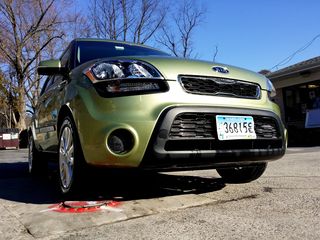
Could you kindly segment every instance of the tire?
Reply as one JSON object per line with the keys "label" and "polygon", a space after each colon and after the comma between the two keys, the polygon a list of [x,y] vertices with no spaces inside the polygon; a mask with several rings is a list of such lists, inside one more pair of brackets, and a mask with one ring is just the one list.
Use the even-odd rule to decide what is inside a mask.
{"label": "tire", "polygon": [[36,176],[45,175],[47,171],[47,162],[46,158],[44,158],[42,153],[38,151],[39,150],[35,147],[34,140],[32,134],[31,134],[28,139],[28,164],[29,172],[32,176]]}
{"label": "tire", "polygon": [[58,154],[59,162],[58,166],[59,180],[60,190],[63,195],[70,195],[74,193],[78,192],[80,186],[82,181],[83,171],[85,163],[79,139],[76,128],[73,122],[70,117],[65,117],[61,126],[59,136],[59,147]]}
{"label": "tire", "polygon": [[230,168],[226,168],[216,169],[218,173],[226,183],[247,183],[255,180],[262,176],[266,169],[268,163],[264,163],[262,164],[251,166],[247,166]]}

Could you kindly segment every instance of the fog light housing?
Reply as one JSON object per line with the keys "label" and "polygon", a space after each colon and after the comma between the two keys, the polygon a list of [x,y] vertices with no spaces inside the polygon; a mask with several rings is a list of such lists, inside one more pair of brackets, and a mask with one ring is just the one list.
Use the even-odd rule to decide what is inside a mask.
{"label": "fog light housing", "polygon": [[125,129],[117,129],[110,134],[107,140],[107,144],[110,151],[116,154],[122,155],[127,153],[131,151],[134,145],[134,138],[131,132]]}

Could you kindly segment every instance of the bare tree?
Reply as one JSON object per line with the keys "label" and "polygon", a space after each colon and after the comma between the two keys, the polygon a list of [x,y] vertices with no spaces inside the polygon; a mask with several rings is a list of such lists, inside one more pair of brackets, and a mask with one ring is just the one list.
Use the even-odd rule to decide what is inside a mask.
{"label": "bare tree", "polygon": [[166,16],[166,7],[164,3],[157,0],[141,0],[140,5],[140,9],[136,9],[137,15],[135,19],[134,33],[133,38],[133,42],[144,44],[162,27]]}
{"label": "bare tree", "polygon": [[126,8],[125,2],[121,7],[121,8],[116,5],[120,2],[117,0],[93,0],[91,4],[93,7],[90,13],[90,18],[92,21],[95,31],[94,35],[100,38],[118,39],[119,33],[122,29],[118,27],[119,16],[121,16],[121,9]]}
{"label": "bare tree", "polygon": [[0,36],[0,58],[5,67],[3,67],[11,79],[14,93],[17,95],[16,112],[14,115],[16,118],[16,128],[25,129],[26,102],[28,97],[30,103],[35,106],[37,99],[33,97],[38,95],[35,91],[39,92],[40,87],[39,78],[35,70],[37,63],[40,61],[45,49],[63,36],[63,31],[60,30],[60,26],[65,22],[60,19],[57,6],[62,1],[54,0],[47,1],[43,0],[32,0],[28,1],[20,0],[3,0],[0,4],[0,30],[2,34]]}
{"label": "bare tree", "polygon": [[1,127],[9,128],[14,125],[18,116],[17,115],[17,100],[16,87],[12,81],[0,70],[0,109]]}
{"label": "bare tree", "polygon": [[123,31],[123,36],[122,40],[125,41],[127,40],[127,36],[128,30],[130,26],[132,19],[130,14],[129,13],[129,9],[133,8],[132,7],[132,2],[131,2],[127,0],[119,0],[119,2],[121,6],[123,22],[122,33]]}
{"label": "bare tree", "polygon": [[29,59],[32,57],[33,52],[38,51],[43,44],[43,40],[50,39],[55,35],[59,34],[64,36],[63,37],[53,41],[49,42],[45,48],[43,49],[35,60],[34,63],[26,75],[25,90],[26,95],[27,99],[27,112],[33,113],[36,106],[38,102],[40,95],[42,84],[46,77],[38,75],[36,68],[40,62],[44,59],[49,59],[58,58],[62,53],[62,52],[72,39],[80,37],[89,37],[91,33],[91,29],[85,16],[78,12],[74,7],[74,11],[70,8],[69,1],[65,2],[61,1],[59,6],[64,5],[65,9],[70,9],[64,13],[60,13],[60,19],[64,18],[63,21],[57,21],[56,29],[47,29],[43,31],[40,35],[35,35],[33,38],[33,45],[26,48],[27,52],[26,53]]}
{"label": "bare tree", "polygon": [[215,45],[215,50],[213,54],[213,62],[217,61],[216,60],[217,54],[218,56],[219,50],[218,45]]}
{"label": "bare tree", "polygon": [[178,57],[182,57],[187,58],[191,56],[193,51],[192,40],[192,36],[194,31],[199,25],[204,17],[205,11],[198,6],[195,1],[189,0],[184,0],[182,5],[178,6],[177,14],[175,13],[172,18],[173,18],[174,25],[171,25],[171,27],[166,26],[162,28],[162,35],[156,39],[159,43],[165,47],[173,54]]}
{"label": "bare tree", "polygon": [[0,70],[0,128],[4,128],[2,127],[8,128],[9,126],[9,113],[7,89],[6,82],[7,82],[4,76],[4,75]]}
{"label": "bare tree", "polygon": [[153,0],[92,0],[91,5],[93,6],[90,15],[90,19],[92,19],[92,24],[95,30],[95,36],[110,39],[127,41],[128,40],[138,43],[144,43],[154,36],[156,32],[160,29],[164,21],[166,14],[166,10],[163,4],[161,6],[159,1]]}
{"label": "bare tree", "polygon": [[[82,37],[87,38],[92,36],[92,32],[93,32],[92,28],[88,20],[87,16],[80,12],[79,12],[74,11],[76,12],[74,12],[68,16],[68,23],[70,24],[65,24],[65,28],[64,31],[69,38],[70,39],[67,38],[65,39],[69,41],[68,42],[71,42],[68,40]],[[67,42],[63,42],[65,46]]]}

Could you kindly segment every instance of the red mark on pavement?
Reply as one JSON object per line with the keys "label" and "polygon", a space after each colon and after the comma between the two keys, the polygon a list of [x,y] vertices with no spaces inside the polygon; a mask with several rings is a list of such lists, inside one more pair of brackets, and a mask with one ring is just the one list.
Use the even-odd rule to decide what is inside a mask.
{"label": "red mark on pavement", "polygon": [[76,213],[95,212],[105,210],[119,212],[123,210],[117,208],[120,204],[120,202],[112,201],[67,201],[56,204],[55,204],[48,207],[49,208],[40,212],[53,211],[63,213]]}

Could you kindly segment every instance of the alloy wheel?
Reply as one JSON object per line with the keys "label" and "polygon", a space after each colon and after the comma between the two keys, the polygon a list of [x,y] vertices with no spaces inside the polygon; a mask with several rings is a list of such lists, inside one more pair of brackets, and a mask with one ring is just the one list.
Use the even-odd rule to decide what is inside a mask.
{"label": "alloy wheel", "polygon": [[70,125],[66,125],[64,128],[60,138],[59,155],[59,168],[61,184],[62,190],[65,192],[69,191],[73,181],[74,169],[74,141],[72,131]]}

